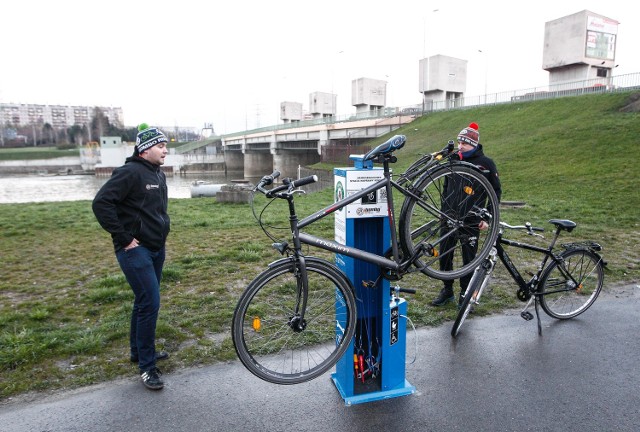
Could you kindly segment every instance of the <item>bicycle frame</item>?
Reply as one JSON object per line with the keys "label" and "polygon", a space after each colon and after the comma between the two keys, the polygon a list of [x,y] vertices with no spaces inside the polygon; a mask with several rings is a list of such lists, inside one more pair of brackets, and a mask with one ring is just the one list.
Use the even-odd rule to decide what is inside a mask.
{"label": "bicycle frame", "polygon": [[[558,264],[558,269],[575,283],[577,283],[570,273],[566,272],[564,268],[563,261],[560,256],[553,252],[553,250],[559,236],[560,230],[559,227],[556,231],[554,238],[550,245],[546,248],[511,240],[504,239],[501,231],[495,245],[498,257],[516,283],[527,297],[520,300],[527,300],[533,292],[548,261],[550,259]],[[539,266],[538,270],[527,283],[510,258],[507,252],[502,245],[507,245],[539,253],[545,255]],[[561,290],[547,292],[554,293],[562,291]]]}
{"label": "bicycle frame", "polygon": [[[491,254],[477,267],[461,300],[461,306],[451,331],[451,336],[456,337],[460,328],[470,311],[473,303],[477,304],[480,297],[490,278],[498,257],[518,286],[517,298],[527,304],[520,313],[521,317],[528,321],[534,318],[528,310],[532,303],[534,304],[538,327],[538,334],[543,333],[538,306],[539,302],[549,316],[560,319],[572,318],[588,308],[595,300],[602,286],[602,269],[603,261],[597,251],[601,250],[600,245],[591,241],[563,244],[565,251],[553,252],[562,230],[570,231],[577,225],[569,220],[552,219],[548,221],[556,226],[554,236],[547,248],[503,238],[505,229],[526,229],[529,235],[543,237],[533,232],[544,229],[532,227],[529,222],[522,226],[512,226],[500,221],[501,226]],[[572,260],[572,256],[578,256],[595,265],[588,270],[587,278],[596,271],[596,286],[593,294],[589,295],[584,304],[578,309],[571,308],[569,312],[557,312],[555,304],[550,310],[547,295],[552,295],[552,299],[561,300],[565,293],[576,291],[580,292],[585,275],[580,268],[579,283],[574,276]],[[536,272],[527,283],[504,248],[505,245],[515,247],[544,255]],[[553,289],[548,290],[548,282],[557,279],[558,283],[551,282]],[[560,273],[549,279],[550,274],[556,270]],[[559,297],[552,294],[562,293]],[[571,299],[566,301],[573,303]]]}
{"label": "bicycle frame", "polygon": [[[450,219],[450,217],[437,208],[426,202],[407,188],[392,179],[388,161],[386,158],[383,162],[384,177],[364,189],[330,205],[300,220],[295,219],[291,220],[291,227],[293,235],[295,249],[299,250],[302,243],[332,252],[340,254],[364,261],[395,272],[400,275],[405,274],[410,266],[418,259],[422,251],[418,247],[412,256],[401,262],[399,254],[399,246],[393,198],[393,188],[405,196],[409,196],[419,200],[425,208],[442,218]],[[300,232],[299,230],[339,210],[371,193],[385,188],[387,199],[389,224],[391,239],[392,259],[352,247],[349,247],[331,240]],[[401,177],[400,181],[405,182],[409,178]],[[439,243],[449,235],[441,237]],[[294,210],[290,204],[290,213]],[[427,167],[435,165],[430,163]],[[410,177],[415,178],[416,174]]]}

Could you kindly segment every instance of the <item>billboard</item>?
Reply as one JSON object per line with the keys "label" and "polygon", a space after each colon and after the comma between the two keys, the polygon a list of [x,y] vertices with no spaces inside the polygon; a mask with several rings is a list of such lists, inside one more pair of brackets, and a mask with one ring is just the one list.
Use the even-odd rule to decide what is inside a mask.
{"label": "billboard", "polygon": [[609,60],[615,59],[615,47],[618,22],[607,18],[592,16],[587,16],[587,32],[585,52],[585,57],[599,58]]}

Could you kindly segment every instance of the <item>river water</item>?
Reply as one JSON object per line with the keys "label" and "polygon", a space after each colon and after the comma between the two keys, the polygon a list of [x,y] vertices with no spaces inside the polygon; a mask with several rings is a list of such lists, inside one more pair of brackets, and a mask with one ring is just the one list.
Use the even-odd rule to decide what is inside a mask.
{"label": "river water", "polygon": [[[0,203],[54,202],[63,201],[92,200],[99,189],[108,179],[96,177],[91,175],[29,176],[10,176],[0,177]],[[191,188],[194,181],[201,180],[217,184],[230,183],[232,179],[242,178],[242,173],[228,178],[222,173],[217,174],[193,174],[185,176],[167,176],[168,194],[170,198],[191,198]]]}

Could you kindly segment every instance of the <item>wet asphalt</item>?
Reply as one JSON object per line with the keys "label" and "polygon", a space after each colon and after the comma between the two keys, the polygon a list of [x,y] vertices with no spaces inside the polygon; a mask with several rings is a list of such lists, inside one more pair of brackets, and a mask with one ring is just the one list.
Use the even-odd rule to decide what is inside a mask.
{"label": "wet asphalt", "polygon": [[199,368],[181,370],[164,376],[166,387],[157,393],[145,389],[136,377],[35,398],[4,401],[0,408],[0,431],[14,432],[93,431],[189,431],[351,431],[640,431],[640,286],[633,284],[611,293],[604,293],[588,311],[573,320],[558,321],[542,315],[542,336],[538,335],[535,321],[524,321],[515,310],[487,317],[471,317],[464,325],[457,339],[450,338],[451,322],[436,328],[409,330],[407,336],[407,362],[406,378],[417,390],[411,395],[347,406],[334,385],[329,373],[310,382],[292,386],[272,385],[254,377],[238,361]]}

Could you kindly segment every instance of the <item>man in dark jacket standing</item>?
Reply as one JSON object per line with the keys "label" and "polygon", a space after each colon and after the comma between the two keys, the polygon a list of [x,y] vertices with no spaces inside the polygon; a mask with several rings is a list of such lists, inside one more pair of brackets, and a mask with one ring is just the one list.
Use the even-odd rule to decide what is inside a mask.
{"label": "man in dark jacket standing", "polygon": [[[501,186],[496,165],[493,160],[484,155],[482,146],[479,140],[478,123],[471,123],[468,127],[464,128],[458,135],[457,139],[458,143],[458,155],[461,160],[477,166],[482,170],[492,186],[495,192],[499,203],[501,196]],[[442,306],[455,300],[453,289],[453,280],[446,280],[439,296],[430,303],[434,306]],[[468,263],[476,256],[478,245],[477,243],[464,243],[461,248],[463,263]],[[440,259],[440,264],[441,270],[452,270],[453,258],[452,254],[445,254]],[[447,250],[455,247],[457,240],[454,235],[446,239],[441,246],[441,250]],[[461,299],[466,290],[472,276],[472,273],[460,278],[461,291],[460,296]],[[467,234],[477,236],[478,231],[488,228],[487,222],[478,220],[478,228]],[[454,197],[459,195],[453,192],[446,195]],[[443,206],[448,204],[455,207],[455,203],[443,203]]]}
{"label": "man in dark jacket standing", "polygon": [[167,213],[168,195],[165,175],[160,168],[164,163],[167,152],[167,138],[159,129],[140,124],[133,155],[127,158],[124,165],[115,169],[111,177],[98,192],[93,201],[93,211],[102,228],[111,234],[118,263],[134,293],[134,301],[131,318],[130,337],[130,361],[138,363],[143,384],[149,389],[156,390],[163,388],[160,371],[156,366],[156,360],[167,358],[168,354],[163,351],[155,352],[155,334],[160,302],[160,284],[165,257],[165,244],[170,228],[170,220]]}

